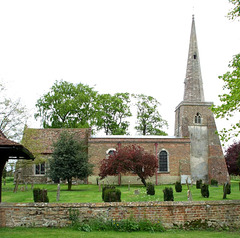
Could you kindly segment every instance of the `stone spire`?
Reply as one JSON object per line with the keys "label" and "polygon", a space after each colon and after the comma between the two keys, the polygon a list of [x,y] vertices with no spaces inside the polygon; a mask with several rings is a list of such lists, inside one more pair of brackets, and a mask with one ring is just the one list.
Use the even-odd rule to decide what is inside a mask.
{"label": "stone spire", "polygon": [[200,60],[198,50],[197,40],[196,33],[194,16],[193,14],[192,21],[192,25],[191,30],[190,41],[188,57],[186,74],[185,83],[184,81],[185,86],[184,95],[184,99],[182,99],[186,102],[204,102],[204,96],[202,78],[201,73]]}

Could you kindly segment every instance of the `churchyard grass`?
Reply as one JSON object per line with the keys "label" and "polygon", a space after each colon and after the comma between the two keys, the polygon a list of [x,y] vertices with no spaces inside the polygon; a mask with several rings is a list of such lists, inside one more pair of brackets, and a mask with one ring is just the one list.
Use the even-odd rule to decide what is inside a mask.
{"label": "churchyard grass", "polygon": [[[163,201],[163,189],[166,187],[172,187],[174,192],[174,201],[187,201],[187,186],[183,184],[183,189],[181,193],[175,192],[174,185],[161,185],[155,186],[155,195],[151,196],[146,194],[146,189],[143,185],[135,186],[131,185],[129,191],[127,186],[116,186],[121,190],[123,202],[146,201]],[[67,184],[61,184],[60,200],[58,201],[61,203],[97,203],[102,202],[101,193],[99,189],[98,185],[72,185],[72,191],[67,191]],[[23,185],[19,185],[18,193],[13,193],[14,184],[12,180],[7,180],[6,185],[2,184],[2,202],[33,202],[33,193],[31,189],[31,184],[27,184],[27,190],[21,191],[21,187],[26,187]],[[195,185],[189,187],[192,193],[193,201],[201,201],[218,200],[222,200],[223,194],[223,188],[221,184],[217,187],[213,187],[209,185],[209,190],[210,194],[209,198],[202,198],[200,189],[196,189]],[[57,194],[57,184],[37,184],[33,186],[36,188],[43,188],[48,190],[48,196],[50,202],[56,202]],[[233,180],[231,182],[231,194],[227,196],[227,200],[233,200],[240,199],[239,181]],[[135,190],[139,190],[139,194],[135,195]]]}
{"label": "churchyard grass", "polygon": [[102,232],[104,231],[98,232],[93,231],[91,232],[84,232],[73,230],[69,228],[23,228],[17,227],[19,228],[0,228],[0,237],[9,238],[33,238],[31,237],[44,238],[46,237],[51,238],[63,238],[68,237],[75,238],[96,238],[94,237],[103,238],[137,238],[135,237],[142,238],[155,238],[159,237],[164,238],[184,238],[188,237],[195,238],[209,238],[207,237],[216,238],[226,238],[224,237],[232,238],[236,238],[240,237],[240,232],[238,231],[231,232],[225,231],[220,232],[218,231],[196,231],[172,230],[168,230],[162,233],[138,232],[130,232],[132,233],[124,232],[116,232],[112,231]]}

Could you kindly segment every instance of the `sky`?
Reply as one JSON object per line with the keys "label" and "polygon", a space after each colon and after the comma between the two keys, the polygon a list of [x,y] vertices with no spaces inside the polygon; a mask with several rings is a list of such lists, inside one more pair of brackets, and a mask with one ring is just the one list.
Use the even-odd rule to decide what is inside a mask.
{"label": "sky", "polygon": [[[95,88],[100,93],[110,93],[123,92],[143,94],[155,97],[161,104],[160,113],[164,119],[168,121],[170,127],[167,131],[170,136],[174,134],[175,107],[183,100],[184,84],[192,19],[194,13],[204,90],[206,101],[219,104],[218,94],[222,94],[222,82],[218,77],[226,72],[232,56],[240,52],[240,22],[228,20],[226,16],[232,6],[227,0],[173,0],[169,1],[157,0],[65,0],[43,0],[39,1],[31,0],[0,0],[0,82],[4,82],[6,88],[9,95],[14,98],[20,98],[22,103],[28,108],[31,116],[27,123],[29,127],[40,128],[40,122],[33,119],[36,101],[43,95],[48,92],[56,80],[63,80],[74,83],[83,83]],[[226,125],[226,121],[217,119],[218,130]]]}

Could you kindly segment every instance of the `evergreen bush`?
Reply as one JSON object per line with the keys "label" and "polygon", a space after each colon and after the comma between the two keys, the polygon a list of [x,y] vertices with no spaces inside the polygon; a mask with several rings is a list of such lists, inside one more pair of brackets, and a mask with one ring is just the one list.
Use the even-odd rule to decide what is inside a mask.
{"label": "evergreen bush", "polygon": [[211,179],[211,186],[218,186],[218,181],[214,179]]}
{"label": "evergreen bush", "polygon": [[182,192],[182,186],[181,182],[176,182],[175,185],[175,191],[178,192]]}
{"label": "evergreen bush", "polygon": [[118,188],[117,190],[114,186],[114,188],[105,188],[103,194],[103,201],[106,202],[121,202],[121,192]]}
{"label": "evergreen bush", "polygon": [[207,184],[202,184],[201,189],[201,193],[203,197],[208,198],[209,196],[209,189]]}
{"label": "evergreen bush", "polygon": [[202,180],[197,180],[196,183],[196,187],[197,189],[201,189],[202,184]]}
{"label": "evergreen bush", "polygon": [[173,190],[170,186],[170,189],[169,187],[165,187],[164,191],[163,189],[164,197],[164,201],[174,201]]}
{"label": "evergreen bush", "polygon": [[155,195],[155,191],[154,184],[153,184],[149,182],[149,184],[148,182],[146,187],[147,195]]}
{"label": "evergreen bush", "polygon": [[225,190],[226,187],[226,194],[231,194],[231,186],[228,182],[224,184],[223,187],[223,193]]}
{"label": "evergreen bush", "polygon": [[49,199],[47,195],[47,191],[46,189],[34,188],[33,190],[33,194],[34,202],[47,202],[45,203],[49,202]]}
{"label": "evergreen bush", "polygon": [[102,199],[104,202],[104,193],[106,189],[115,189],[115,186],[113,185],[105,185],[104,187],[103,185],[102,192]]}

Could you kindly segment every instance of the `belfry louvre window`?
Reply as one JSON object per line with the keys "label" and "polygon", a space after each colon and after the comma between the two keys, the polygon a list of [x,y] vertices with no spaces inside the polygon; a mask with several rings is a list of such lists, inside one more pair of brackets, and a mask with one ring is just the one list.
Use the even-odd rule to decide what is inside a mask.
{"label": "belfry louvre window", "polygon": [[161,172],[168,172],[168,153],[164,150],[160,152],[159,155],[159,166],[158,171]]}
{"label": "belfry louvre window", "polygon": [[197,124],[201,124],[202,122],[201,114],[199,113],[198,112],[195,116],[195,123]]}

